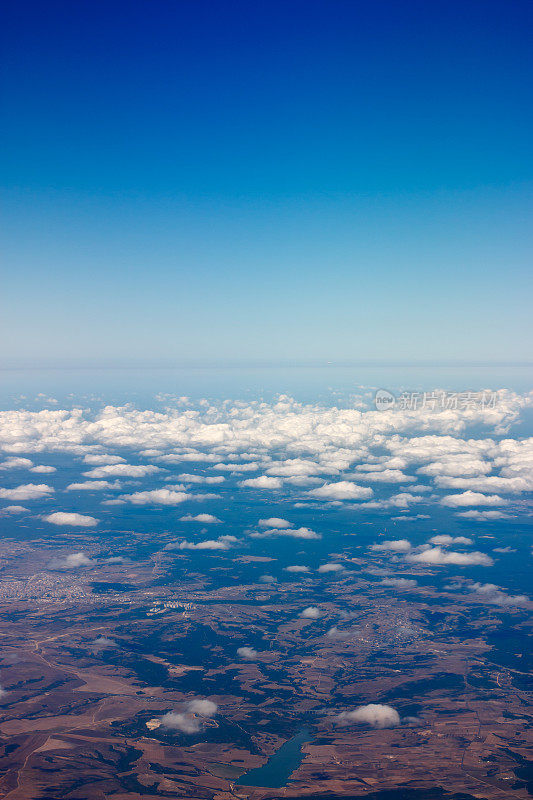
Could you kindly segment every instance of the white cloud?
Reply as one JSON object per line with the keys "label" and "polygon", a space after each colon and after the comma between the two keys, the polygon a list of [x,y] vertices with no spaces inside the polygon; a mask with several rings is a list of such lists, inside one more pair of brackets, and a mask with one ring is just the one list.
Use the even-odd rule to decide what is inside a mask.
{"label": "white cloud", "polygon": [[461,536],[452,537],[452,536],[445,534],[440,535],[436,535],[430,538],[429,541],[431,544],[438,545],[442,545],[446,546],[452,544],[473,545],[473,540],[469,538]]}
{"label": "white cloud", "polygon": [[452,477],[466,477],[471,476],[476,477],[480,475],[491,471],[491,464],[479,458],[474,457],[469,453],[459,453],[442,460],[432,462],[418,469],[416,473],[433,477],[449,476]]}
{"label": "white cloud", "polygon": [[98,479],[105,479],[111,476],[140,478],[160,472],[162,468],[152,465],[139,465],[117,464],[100,466],[83,473],[86,477]]}
{"label": "white cloud", "polygon": [[357,475],[357,479],[360,480],[372,482],[397,483],[407,483],[412,482],[415,480],[412,476],[406,475],[400,470],[385,469],[384,470],[361,473]]}
{"label": "white cloud", "polygon": [[242,464],[224,463],[218,463],[213,466],[213,469],[217,469],[219,471],[225,471],[235,473],[239,473],[257,471],[262,465],[258,462],[251,462]]}
{"label": "white cloud", "polygon": [[23,469],[28,469],[33,467],[33,463],[30,459],[22,457],[9,457],[4,461],[0,463],[0,470]]}
{"label": "white cloud", "polygon": [[77,568],[92,566],[95,562],[83,552],[74,552],[76,553],[71,553],[62,558],[56,558],[51,561],[49,565],[51,569],[79,569]]}
{"label": "white cloud", "polygon": [[320,618],[321,614],[319,608],[313,606],[309,606],[300,613],[300,617],[308,619],[316,619]]}
{"label": "white cloud", "polygon": [[299,539],[316,540],[322,538],[321,535],[304,526],[296,529],[294,528],[275,529],[258,532],[254,532],[249,535],[253,538],[267,538],[271,537],[282,536]]}
{"label": "white cloud", "polygon": [[309,567],[302,565],[292,565],[285,567],[285,571],[292,573],[308,573],[310,572]]}
{"label": "white cloud", "polygon": [[186,734],[191,734],[199,733],[202,727],[201,720],[192,714],[189,714],[181,712],[168,712],[161,717],[161,723],[162,727],[179,731]]}
{"label": "white cloud", "polygon": [[344,631],[340,630],[337,626],[333,626],[328,630],[326,635],[329,639],[333,639],[335,641],[341,641],[350,637],[351,634],[350,631]]}
{"label": "white cloud", "polygon": [[203,524],[217,524],[223,522],[215,516],[205,513],[201,513],[196,515],[187,515],[180,517],[180,521],[185,522],[195,522]]}
{"label": "white cloud", "polygon": [[258,523],[258,527],[277,529],[281,529],[288,528],[292,527],[292,523],[282,518],[273,517],[265,519],[260,519]]}
{"label": "white cloud", "polygon": [[237,648],[237,654],[242,658],[246,660],[253,660],[257,657],[258,653],[254,648],[246,646]]}
{"label": "white cloud", "polygon": [[187,704],[187,710],[204,718],[210,718],[215,716],[218,711],[218,706],[215,702],[205,699],[198,698],[191,701]]}
{"label": "white cloud", "polygon": [[194,543],[184,540],[176,544],[172,544],[166,545],[164,549],[168,550],[172,549],[187,550],[228,550],[232,545],[238,541],[237,537],[229,535],[225,535],[217,538],[216,540],[205,540]]}
{"label": "white cloud", "polygon": [[64,491],[100,491],[123,488],[118,481],[112,482],[103,480],[99,481],[95,480],[93,481],[90,480],[82,482],[69,484]]}
{"label": "white cloud", "polygon": [[406,539],[400,539],[396,540],[386,540],[380,543],[371,545],[371,550],[380,552],[381,551],[387,552],[388,551],[400,553],[408,552],[411,548],[411,543]]}
{"label": "white cloud", "polygon": [[497,585],[489,583],[481,583],[477,582],[472,584],[468,587],[470,591],[477,595],[477,597],[485,602],[503,607],[510,606],[519,606],[529,603],[529,598],[524,595],[509,595],[502,591]]}
{"label": "white cloud", "polygon": [[125,459],[121,457],[116,455],[100,454],[86,454],[83,460],[86,464],[97,465],[112,465],[126,462]]}
{"label": "white cloud", "polygon": [[46,465],[38,465],[28,470],[33,473],[44,474],[49,474],[54,473],[57,471],[55,467]]}
{"label": "white cloud", "polygon": [[264,574],[259,577],[259,582],[267,584],[275,583],[278,581],[277,580],[273,575],[269,574]]}
{"label": "white cloud", "polygon": [[10,505],[0,509],[0,515],[13,515],[20,514],[30,511],[26,507],[19,505]]}
{"label": "white cloud", "polygon": [[343,571],[344,569],[343,565],[338,563],[329,562],[321,565],[317,568],[319,573],[331,573]]}
{"label": "white cloud", "polygon": [[226,479],[222,476],[208,476],[183,473],[176,476],[178,480],[184,483],[193,484],[222,484]]}
{"label": "white cloud", "polygon": [[503,512],[495,510],[487,510],[483,511],[477,510],[469,510],[469,511],[457,513],[457,516],[470,520],[481,521],[499,520],[504,519],[510,519],[509,515]]}
{"label": "white cloud", "polygon": [[166,488],[147,491],[141,491],[130,494],[124,494],[119,496],[118,500],[136,505],[156,505],[173,506],[178,505],[189,500],[194,500],[198,501],[216,498],[218,495],[210,494],[195,494],[179,491],[174,491]]}
{"label": "white cloud", "polygon": [[308,491],[307,494],[312,497],[327,500],[354,500],[365,499],[373,495],[373,490],[369,487],[363,487],[348,481],[341,481],[332,483],[326,483],[322,486]]}
{"label": "white cloud", "polygon": [[475,565],[490,566],[494,563],[491,557],[481,552],[476,551],[465,553],[443,550],[442,547],[434,546],[406,556],[407,560],[416,563],[420,563],[432,565],[451,565],[464,566]]}
{"label": "white cloud", "polygon": [[462,493],[444,496],[440,502],[443,505],[451,507],[459,507],[479,505],[491,506],[498,505],[505,505],[506,501],[498,495],[483,495],[485,494],[470,491],[466,491]]}
{"label": "white cloud", "polygon": [[400,725],[400,717],[397,711],[391,706],[382,704],[368,704],[359,707],[351,711],[345,711],[335,716],[334,720],[341,725],[360,724],[365,724],[375,729],[383,729],[395,727]]}
{"label": "white cloud", "polygon": [[166,728],[179,731],[188,734],[194,734],[200,732],[203,727],[203,720],[214,717],[218,710],[217,704],[208,700],[197,699],[186,704],[184,712],[169,712],[161,717],[161,725]]}
{"label": "white cloud", "polygon": [[491,491],[504,493],[517,494],[533,490],[533,472],[524,468],[522,474],[514,477],[496,476],[483,476],[475,478],[459,478],[440,476],[435,477],[435,485],[440,488],[463,489],[468,489],[483,492]]}
{"label": "white cloud", "polygon": [[24,501],[41,499],[54,493],[54,488],[44,484],[26,484],[10,489],[0,488],[0,499],[6,499],[16,501]]}
{"label": "white cloud", "polygon": [[52,524],[63,526],[93,527],[98,524],[99,520],[91,516],[68,512],[56,512],[42,517],[43,520]]}
{"label": "white cloud", "polygon": [[98,636],[91,642],[93,649],[98,650],[105,649],[109,649],[117,647],[117,642],[114,640],[105,636]]}
{"label": "white cloud", "polygon": [[414,495],[408,492],[401,492],[385,500],[378,500],[362,504],[360,507],[370,509],[384,509],[393,508],[408,509],[412,504],[427,501],[427,499],[420,495]]}
{"label": "white cloud", "polygon": [[331,472],[331,470],[321,465],[311,461],[303,459],[290,459],[283,461],[275,462],[270,465],[266,471],[270,475],[285,477],[307,477],[320,474],[326,472]]}
{"label": "white cloud", "polygon": [[471,427],[483,425],[499,433],[518,417],[522,409],[531,403],[531,397],[500,389],[494,408],[404,410],[397,408],[385,412],[363,411],[354,405],[338,408],[314,404],[302,404],[284,396],[271,404],[258,401],[244,403],[198,404],[196,408],[168,408],[160,411],[108,406],[95,413],[77,408],[70,410],[44,409],[39,412],[12,410],[0,412],[0,444],[6,452],[16,454],[46,450],[68,451],[84,455],[88,448],[101,447],[170,452],[175,459],[221,463],[229,450],[232,454],[257,453],[275,449],[277,456],[308,459],[328,466],[330,473],[368,456],[370,450],[377,441],[388,448],[392,458],[419,463],[440,461],[446,456],[467,452],[483,460],[492,446],[495,459],[501,459],[501,467],[515,474],[525,462],[526,451],[519,443],[493,443],[487,446],[473,439],[457,439],[458,435]]}
{"label": "white cloud", "polygon": [[417,585],[417,581],[413,579],[397,578],[383,578],[380,583],[385,586],[403,589],[413,588]]}
{"label": "white cloud", "polygon": [[247,479],[239,482],[239,486],[242,487],[272,490],[282,488],[283,482],[280,478],[263,475],[256,478]]}

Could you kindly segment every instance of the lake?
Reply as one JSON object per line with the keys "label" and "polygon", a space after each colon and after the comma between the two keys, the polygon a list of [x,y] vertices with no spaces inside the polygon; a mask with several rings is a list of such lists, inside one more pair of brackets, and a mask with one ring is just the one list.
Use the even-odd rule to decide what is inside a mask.
{"label": "lake", "polygon": [[282,745],[263,766],[253,769],[235,781],[235,784],[240,785],[273,788],[282,788],[286,785],[291,775],[300,765],[304,757],[302,750],[303,745],[312,741],[313,737],[307,728],[303,728],[293,737]]}

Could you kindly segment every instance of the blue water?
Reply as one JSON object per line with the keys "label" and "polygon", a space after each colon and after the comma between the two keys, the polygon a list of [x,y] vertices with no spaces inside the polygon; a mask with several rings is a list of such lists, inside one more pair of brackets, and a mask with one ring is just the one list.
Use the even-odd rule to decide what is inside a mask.
{"label": "blue water", "polygon": [[283,788],[289,780],[291,775],[300,765],[304,757],[301,746],[314,740],[308,729],[303,728],[296,735],[281,746],[262,767],[253,769],[234,782],[239,785],[273,788]]}

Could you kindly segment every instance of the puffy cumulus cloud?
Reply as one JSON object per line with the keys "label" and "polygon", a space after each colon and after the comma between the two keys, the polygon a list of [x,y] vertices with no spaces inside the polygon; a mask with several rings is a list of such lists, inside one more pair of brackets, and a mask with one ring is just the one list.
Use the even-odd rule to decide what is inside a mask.
{"label": "puffy cumulus cloud", "polygon": [[202,721],[193,715],[181,712],[168,712],[161,717],[161,726],[168,729],[178,731],[182,733],[191,735],[194,734],[199,733],[202,728]]}
{"label": "puffy cumulus cloud", "polygon": [[402,589],[408,589],[416,587],[418,585],[416,580],[412,579],[385,577],[379,582],[384,586]]}
{"label": "puffy cumulus cloud", "polygon": [[51,569],[68,570],[91,566],[95,564],[95,561],[89,557],[83,552],[75,552],[67,555],[65,557],[52,559],[49,566]]}
{"label": "puffy cumulus cloud", "polygon": [[525,492],[533,491],[533,469],[530,474],[529,470],[524,469],[522,475],[513,477],[497,476],[486,476],[468,479],[439,476],[435,477],[435,484],[438,488],[447,489],[464,489],[482,492],[497,492],[507,494],[519,494]]}
{"label": "puffy cumulus cloud", "polygon": [[310,606],[304,609],[303,609],[299,616],[306,619],[317,619],[321,617],[321,613],[318,607]]}
{"label": "puffy cumulus cloud", "polygon": [[241,464],[223,463],[219,463],[215,464],[212,468],[220,471],[225,471],[237,474],[237,473],[241,473],[250,472],[256,471],[261,468],[261,464],[258,462],[250,462]]}
{"label": "puffy cumulus cloud", "polygon": [[460,512],[456,515],[465,519],[483,522],[486,521],[506,519],[511,519],[510,515],[500,511],[494,510],[486,510],[482,511],[478,510],[471,510],[464,512]]}
{"label": "puffy cumulus cloud", "polygon": [[427,498],[407,492],[401,492],[394,495],[387,499],[368,502],[361,505],[362,508],[382,510],[392,508],[408,509],[413,504],[421,502],[427,502]]}
{"label": "puffy cumulus cloud", "polygon": [[190,515],[190,514],[180,517],[180,521],[185,522],[194,522],[204,524],[218,524],[223,522],[215,516],[205,513],[201,513],[196,515]]}
{"label": "puffy cumulus cloud", "polygon": [[84,463],[97,466],[102,465],[114,465],[125,462],[125,459],[117,455],[101,454],[94,453],[96,454],[86,454],[83,459]]}
{"label": "puffy cumulus cloud", "polygon": [[509,595],[502,591],[500,587],[491,583],[484,583],[476,582],[468,586],[469,591],[473,592],[477,598],[487,603],[504,607],[509,606],[523,606],[529,602],[529,598],[524,595]]}
{"label": "puffy cumulus cloud", "polygon": [[465,553],[446,550],[439,546],[428,547],[419,552],[408,554],[405,558],[414,563],[418,563],[430,565],[445,565],[468,566],[473,565],[490,566],[494,563],[492,558],[484,553],[477,551]]}
{"label": "puffy cumulus cloud", "polygon": [[284,568],[286,572],[298,574],[299,573],[309,573],[310,571],[309,567],[302,565],[290,565]]}
{"label": "puffy cumulus cloud", "polygon": [[400,470],[385,469],[385,470],[357,473],[357,480],[361,480],[371,482],[396,483],[405,483],[414,482],[415,479],[412,476],[406,475]]}
{"label": "puffy cumulus cloud", "polygon": [[469,538],[463,536],[459,536],[453,537],[449,535],[445,534],[437,535],[430,538],[429,541],[431,544],[438,545],[442,545],[446,546],[452,544],[457,544],[464,545],[468,546],[473,544],[473,540]]}
{"label": "puffy cumulus cloud", "polygon": [[459,453],[450,456],[443,460],[431,462],[417,470],[417,473],[432,477],[442,476],[461,477],[477,476],[491,471],[492,467],[490,463],[479,458],[474,457],[468,453]]}
{"label": "puffy cumulus cloud", "polygon": [[10,457],[1,462],[0,463],[0,470],[23,469],[29,469],[33,467],[33,463],[30,459],[22,457]]}
{"label": "puffy cumulus cloud", "polygon": [[259,582],[266,584],[272,584],[277,582],[277,578],[274,576],[270,574],[264,574],[259,577]]}
{"label": "puffy cumulus cloud", "polygon": [[280,478],[263,475],[256,478],[246,479],[239,482],[239,486],[245,488],[252,488],[269,490],[273,490],[282,488],[283,482]]}
{"label": "puffy cumulus cloud", "polygon": [[264,528],[279,529],[283,529],[292,527],[294,525],[292,523],[282,518],[272,517],[271,518],[261,519],[258,522],[258,526]]}
{"label": "puffy cumulus cloud", "polygon": [[23,506],[19,505],[10,505],[0,509],[0,515],[15,515],[24,513],[29,511],[29,509]]}
{"label": "puffy cumulus cloud", "polygon": [[381,552],[381,551],[386,552],[405,553],[411,551],[411,543],[406,539],[399,539],[397,540],[386,540],[382,542],[371,545],[370,549],[374,551]]}
{"label": "puffy cumulus cloud", "polygon": [[373,490],[369,487],[363,487],[348,481],[340,481],[332,483],[326,483],[322,486],[308,491],[307,494],[312,497],[323,500],[345,501],[346,500],[359,500],[368,498],[373,495]]}
{"label": "puffy cumulus cloud", "polygon": [[97,651],[100,650],[110,649],[118,647],[117,642],[112,639],[102,635],[100,635],[94,639],[91,643],[92,649]]}
{"label": "puffy cumulus cloud", "polygon": [[195,699],[186,704],[184,711],[178,712],[169,712],[161,717],[161,725],[166,728],[179,731],[186,734],[194,734],[200,732],[203,728],[204,720],[212,718],[217,714],[218,708],[217,704],[209,700]]}
{"label": "puffy cumulus cloud", "polygon": [[237,649],[238,656],[246,660],[254,660],[258,654],[257,650],[251,647],[247,646],[242,646]]}
{"label": "puffy cumulus cloud", "polygon": [[215,716],[218,711],[218,707],[216,703],[207,699],[198,698],[189,702],[187,706],[188,711],[205,718],[210,718]]}
{"label": "puffy cumulus cloud", "polygon": [[[386,444],[392,456],[411,461],[416,454],[419,463],[438,460],[451,453],[474,452],[481,458],[484,452],[468,440],[459,440],[456,445],[446,442],[471,427],[483,425],[499,433],[517,418],[531,401],[531,397],[500,389],[493,407],[446,408],[438,409],[419,408],[414,410],[394,408],[389,411],[363,411],[353,405],[343,408],[298,403],[290,397],[282,396],[272,403],[257,401],[246,403],[197,404],[196,408],[167,408],[163,411],[108,406],[95,413],[83,409],[30,411],[12,410],[0,413],[0,447],[12,454],[50,450],[78,452],[97,446],[106,449],[160,450],[193,461],[205,456],[210,460],[218,455],[214,463],[224,461],[225,452],[240,453],[273,450],[290,458],[308,458],[331,466],[341,464],[341,468],[361,459],[376,440],[396,439]],[[519,447],[500,447],[501,457],[511,465],[521,456]],[[404,437],[416,435],[423,441],[403,451]]]}
{"label": "puffy cumulus cloud", "polygon": [[321,479],[314,477],[302,476],[284,477],[284,482],[292,486],[303,487],[315,486],[321,483],[322,481]]}
{"label": "puffy cumulus cloud", "polygon": [[238,541],[237,537],[230,535],[219,536],[216,540],[205,540],[194,543],[186,540],[176,543],[167,544],[164,549],[167,550],[227,550]]}
{"label": "puffy cumulus cloud", "polygon": [[262,538],[277,537],[281,536],[299,539],[313,540],[317,540],[322,538],[320,534],[306,527],[302,527],[298,528],[289,528],[265,530],[260,532],[253,532],[249,535],[253,538]]}
{"label": "puffy cumulus cloud", "polygon": [[351,636],[351,631],[346,631],[340,630],[337,626],[333,626],[328,630],[326,635],[328,639],[335,641],[343,641]]}
{"label": "puffy cumulus cloud", "polygon": [[344,711],[334,717],[335,722],[341,725],[359,724],[368,725],[375,729],[383,729],[396,727],[400,725],[400,717],[397,711],[393,707],[383,704],[368,704],[359,707],[351,711]]}
{"label": "puffy cumulus cloud", "polygon": [[[203,462],[207,464],[211,464],[217,461],[219,457],[214,453],[207,453],[196,450],[188,450],[187,452],[162,455],[158,455],[157,460],[162,463],[173,464],[183,462]],[[142,451],[145,453],[150,451]],[[156,451],[159,453],[162,451]]]}
{"label": "puffy cumulus cloud", "polygon": [[26,484],[10,489],[0,488],[0,499],[4,499],[18,501],[38,500],[48,496],[55,492],[54,488],[44,484]]}
{"label": "puffy cumulus cloud", "polygon": [[459,494],[448,495],[441,498],[440,503],[445,506],[452,507],[479,506],[486,506],[505,505],[506,501],[498,495],[486,495],[478,492],[474,492],[469,490]]}
{"label": "puffy cumulus cloud", "polygon": [[133,465],[118,463],[116,464],[96,467],[83,473],[86,477],[98,479],[105,479],[109,477],[123,477],[142,478],[160,472],[162,469],[154,465]]}
{"label": "puffy cumulus cloud", "polygon": [[184,483],[189,484],[207,484],[211,485],[220,484],[224,482],[225,480],[224,476],[211,476],[199,475],[184,473],[180,473],[182,474],[177,475],[178,480]]}
{"label": "puffy cumulus cloud", "polygon": [[336,468],[331,469],[323,464],[319,464],[305,459],[287,459],[289,460],[273,462],[266,471],[268,475],[287,477],[307,477],[317,475],[324,473],[332,473],[338,471]]}
{"label": "puffy cumulus cloud", "polygon": [[121,483],[117,481],[111,482],[104,480],[96,481],[98,480],[93,481],[90,480],[82,482],[68,484],[65,491],[100,491],[116,489],[121,489],[122,487]]}
{"label": "puffy cumulus cloud", "polygon": [[33,473],[44,474],[49,474],[54,473],[57,471],[55,467],[48,465],[38,465],[28,470]]}
{"label": "puffy cumulus cloud", "polygon": [[[218,495],[212,494],[193,494],[182,491],[177,491],[167,488],[153,490],[141,491],[130,494],[123,494],[119,496],[118,503],[130,503],[134,505],[151,505],[174,506],[190,500],[200,501],[208,499],[213,499],[218,497]],[[116,504],[117,501],[107,501],[107,504]]]}
{"label": "puffy cumulus cloud", "polygon": [[43,520],[52,524],[62,526],[92,527],[97,525],[100,521],[96,518],[88,515],[83,515],[78,513],[68,512],[55,512],[42,517]]}
{"label": "puffy cumulus cloud", "polygon": [[516,552],[516,549],[509,547],[511,546],[507,546],[505,547],[499,547],[493,548],[493,552],[505,554],[506,553],[512,553]]}
{"label": "puffy cumulus cloud", "polygon": [[328,562],[319,566],[317,571],[322,574],[333,573],[344,571],[344,566],[341,564],[332,562]]}

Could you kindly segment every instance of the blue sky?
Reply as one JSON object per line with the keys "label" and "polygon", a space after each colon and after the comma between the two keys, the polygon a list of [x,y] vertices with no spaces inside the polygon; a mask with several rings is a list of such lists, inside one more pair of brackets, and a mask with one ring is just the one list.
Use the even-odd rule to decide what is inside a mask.
{"label": "blue sky", "polygon": [[495,2],[112,2],[11,3],[4,28],[2,179],[6,223],[2,237],[4,256],[3,358],[234,360],[520,360],[529,359],[530,315],[532,75],[531,4]]}

